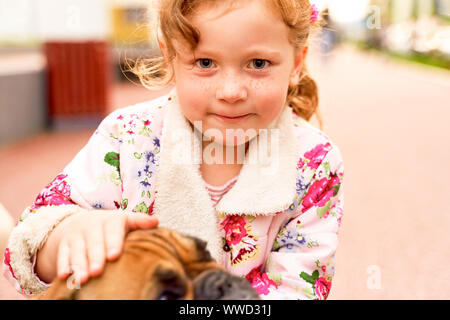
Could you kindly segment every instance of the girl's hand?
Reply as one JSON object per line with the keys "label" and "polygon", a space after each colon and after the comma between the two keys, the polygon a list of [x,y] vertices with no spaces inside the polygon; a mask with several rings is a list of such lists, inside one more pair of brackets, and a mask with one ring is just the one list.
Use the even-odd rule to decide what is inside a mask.
{"label": "girl's hand", "polygon": [[46,264],[48,269],[44,271],[46,277],[52,281],[56,274],[58,278],[65,279],[73,272],[74,279],[77,283],[82,284],[86,282],[90,277],[97,276],[102,273],[105,264],[105,260],[112,261],[116,259],[120,256],[125,236],[128,231],[139,229],[149,229],[158,226],[158,220],[154,217],[142,214],[130,215],[121,214],[116,211],[97,210],[90,213],[83,213],[75,214],[63,220],[51,233],[42,251],[38,256],[37,267],[37,271],[38,275],[42,280],[47,281],[39,274],[39,262],[41,255],[46,256],[45,250],[48,245],[48,251],[54,251],[49,255],[56,258],[51,260]]}

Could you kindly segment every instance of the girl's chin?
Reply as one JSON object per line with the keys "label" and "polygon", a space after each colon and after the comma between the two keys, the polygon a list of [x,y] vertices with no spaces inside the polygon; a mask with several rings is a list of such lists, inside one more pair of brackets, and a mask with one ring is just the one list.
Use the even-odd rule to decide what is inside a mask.
{"label": "girl's chin", "polygon": [[203,140],[209,142],[207,141],[212,141],[223,146],[234,147],[241,145],[243,145],[247,143],[254,138],[257,134],[256,130],[252,129],[229,129],[211,128],[203,131]]}
{"label": "girl's chin", "polygon": [[229,148],[234,147],[244,146],[250,139],[246,138],[245,140],[238,139],[240,140],[234,139],[225,140],[221,139],[214,139],[216,138],[209,139],[206,137],[204,137],[204,144],[209,145],[207,144],[213,143],[218,146],[229,147]]}

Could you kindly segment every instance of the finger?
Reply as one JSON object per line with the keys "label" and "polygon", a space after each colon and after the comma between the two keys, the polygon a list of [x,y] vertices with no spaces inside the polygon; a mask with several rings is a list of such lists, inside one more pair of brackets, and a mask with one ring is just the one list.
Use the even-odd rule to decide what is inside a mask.
{"label": "finger", "polygon": [[57,277],[61,279],[65,279],[69,276],[71,271],[70,268],[70,248],[68,243],[64,240],[62,240],[59,245],[58,247],[57,262]]}
{"label": "finger", "polygon": [[84,237],[80,234],[73,237],[70,243],[70,266],[74,273],[74,277],[77,282],[81,284],[87,281],[88,279],[87,265],[86,246]]}
{"label": "finger", "polygon": [[156,217],[150,216],[143,214],[135,214],[133,215],[129,215],[125,216],[127,217],[126,223],[127,231],[132,231],[138,229],[149,229],[154,228],[158,225],[159,221]]}
{"label": "finger", "polygon": [[106,256],[107,260],[111,261],[117,259],[120,255],[125,235],[125,230],[126,232],[125,226],[126,216],[121,216],[119,217],[115,217],[105,222],[104,227],[104,240],[106,252]]}
{"label": "finger", "polygon": [[105,255],[105,248],[103,230],[103,225],[100,225],[99,228],[94,229],[87,233],[85,235],[87,249],[88,267],[89,276],[98,276],[102,271],[104,267]]}

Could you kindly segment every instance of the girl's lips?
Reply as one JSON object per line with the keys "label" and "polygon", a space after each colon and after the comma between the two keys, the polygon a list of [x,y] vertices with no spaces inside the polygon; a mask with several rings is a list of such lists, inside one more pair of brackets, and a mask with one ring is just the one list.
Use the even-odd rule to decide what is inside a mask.
{"label": "girl's lips", "polygon": [[236,117],[228,117],[216,114],[213,114],[217,117],[223,121],[228,122],[238,122],[243,120],[250,116],[252,114],[247,114],[242,116]]}

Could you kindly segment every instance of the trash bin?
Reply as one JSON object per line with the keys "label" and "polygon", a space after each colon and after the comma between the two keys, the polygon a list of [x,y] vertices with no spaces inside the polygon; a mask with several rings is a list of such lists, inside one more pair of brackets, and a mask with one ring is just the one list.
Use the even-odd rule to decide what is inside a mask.
{"label": "trash bin", "polygon": [[112,80],[111,62],[109,45],[104,41],[49,41],[44,44],[44,50],[47,61],[47,80],[48,114],[51,126],[57,129],[61,127],[74,126],[78,127],[88,125],[96,126],[109,110],[110,98],[110,91]]}

